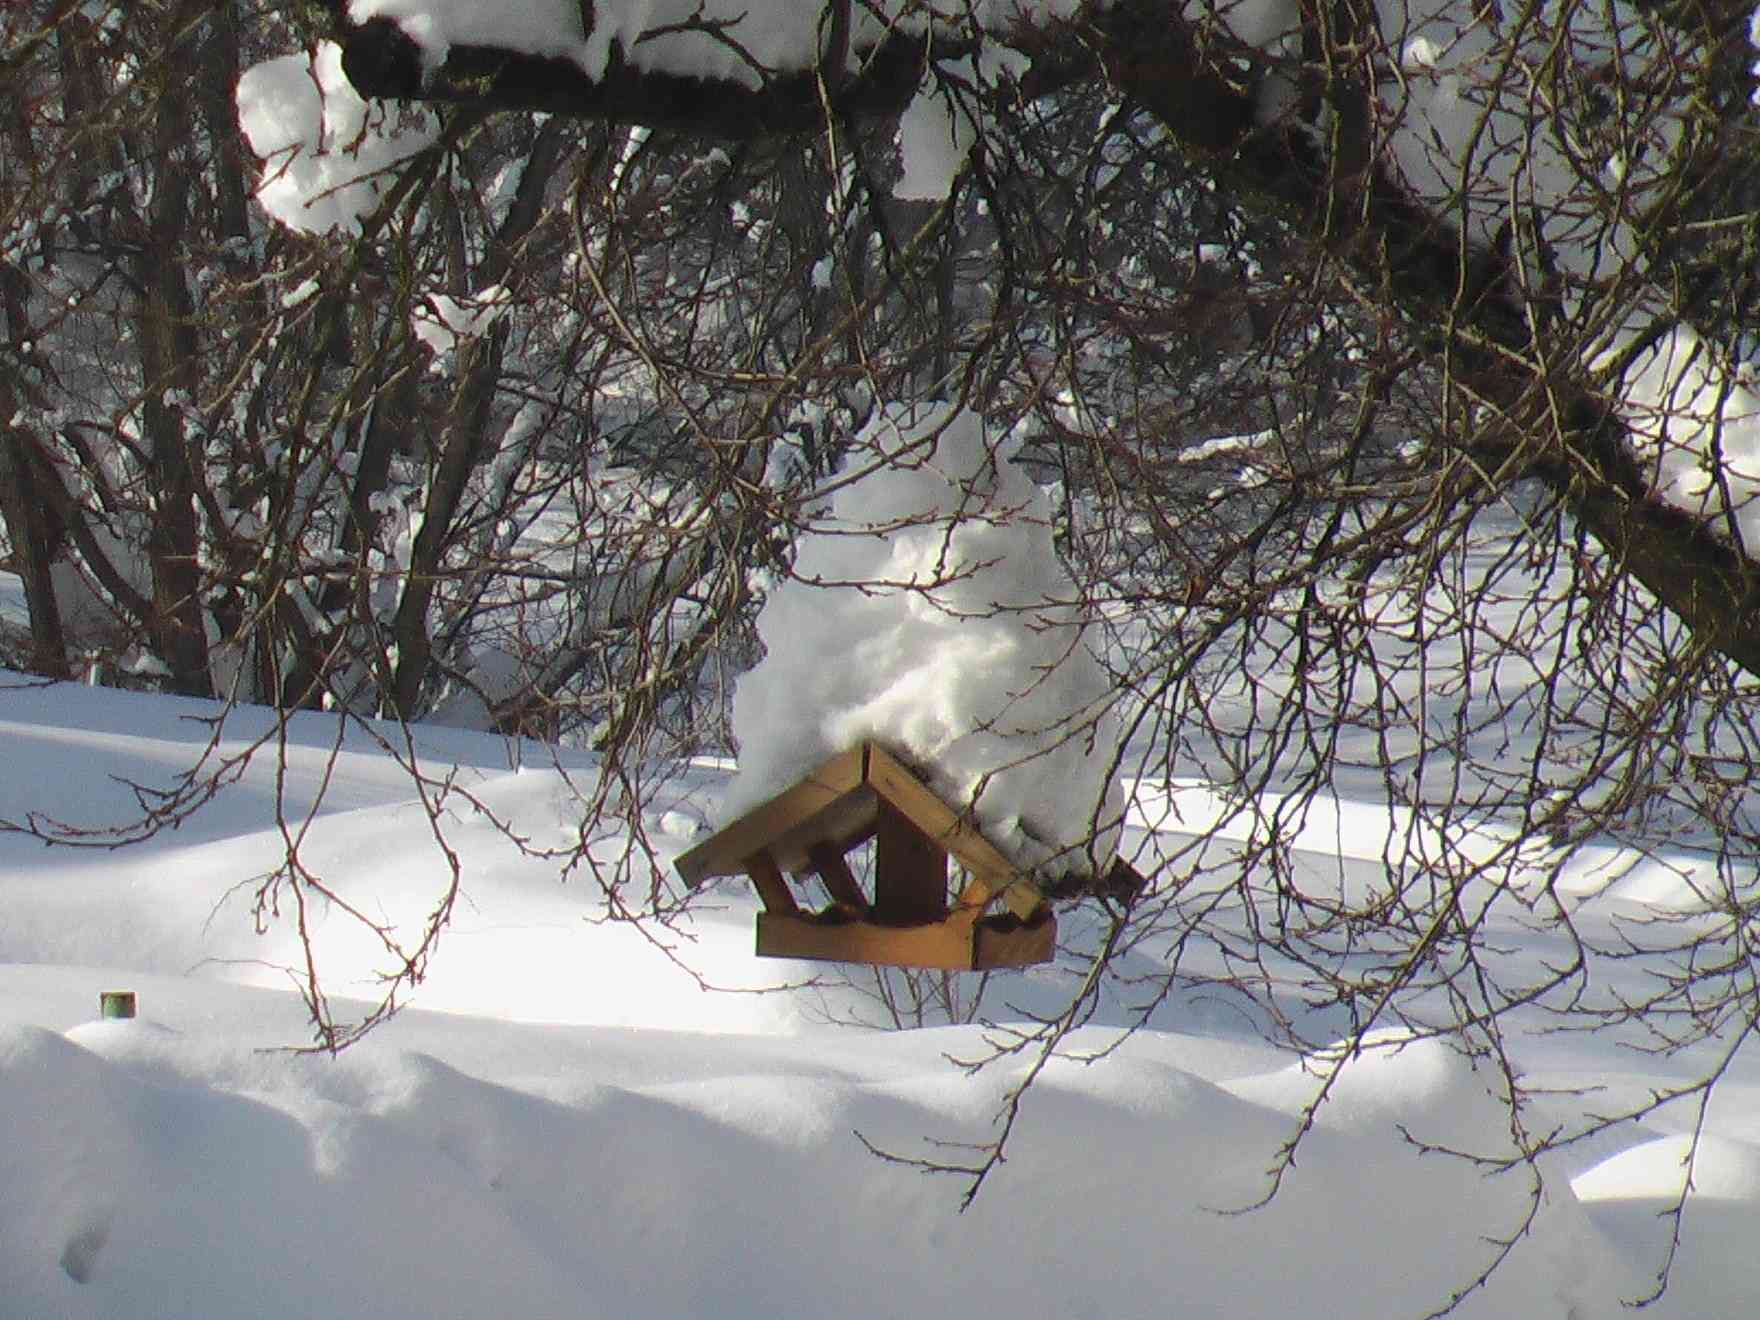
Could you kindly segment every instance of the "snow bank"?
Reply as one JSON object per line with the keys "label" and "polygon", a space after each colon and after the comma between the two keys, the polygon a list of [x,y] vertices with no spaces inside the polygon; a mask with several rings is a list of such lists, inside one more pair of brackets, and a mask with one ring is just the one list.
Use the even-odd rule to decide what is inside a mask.
{"label": "snow bank", "polygon": [[1123,799],[1111,776],[1120,734],[1110,707],[1112,683],[1087,647],[1077,590],[1053,549],[1053,513],[1046,495],[995,449],[977,415],[943,407],[933,410],[885,409],[863,432],[845,473],[833,481],[830,508],[801,535],[792,577],[770,594],[757,621],[767,656],[738,683],[732,711],[741,769],[722,811],[729,818],[787,787],[829,757],[867,738],[884,744],[929,773],[933,786],[955,807],[970,804],[990,841],[1026,866],[1087,874],[1109,863],[1117,844]]}
{"label": "snow bank", "polygon": [[[468,876],[466,901],[417,1002],[452,1012],[406,1011],[338,1060],[276,1051],[304,1037],[304,1007],[265,964],[286,956],[226,896],[274,854],[276,812],[315,812],[308,859],[332,882],[393,918],[434,884],[436,850],[403,768],[358,725],[339,738],[335,718],[301,714],[288,721],[286,773],[266,754],[185,828],[116,854],[69,854],[0,832],[7,901],[0,946],[0,1314],[106,1320],[168,1315],[434,1320],[505,1313],[526,1317],[923,1318],[989,1313],[1280,1320],[1327,1306],[1377,1320],[1429,1315],[1483,1271],[1530,1204],[1526,1170],[1489,1177],[1469,1162],[1420,1151],[1410,1137],[1495,1153],[1508,1136],[1491,1078],[1437,1042],[1378,1037],[1353,1059],[1334,1049],[1295,1064],[1223,1013],[1212,1036],[1093,1027],[1074,1032],[1028,1096],[1008,1156],[969,1212],[958,1211],[960,1184],[873,1159],[851,1132],[900,1154],[945,1157],[991,1137],[997,1101],[1022,1075],[1012,1059],[972,1076],[947,1061],[986,1054],[985,1031],[969,1027],[893,1033],[801,1030],[807,1002],[837,1018],[857,1002],[828,986],[770,996],[708,994],[626,927],[583,924],[592,902],[453,798],[443,820]],[[1487,1286],[1455,1312],[1469,1320],[1615,1320],[1662,1260],[1686,1139],[1631,1128],[1606,1134],[1595,1166],[1547,1182],[1539,1215]],[[134,799],[121,781],[163,782],[207,742],[212,703],[14,681],[0,685],[0,819],[46,803],[83,824],[122,814]],[[1736,1058],[1707,1123],[1671,1292],[1648,1313],[1669,1320],[1752,1314],[1760,1263],[1749,1247],[1760,1201],[1756,1064]],[[591,762],[516,771],[542,754],[498,739],[422,728],[416,752],[542,845],[571,827],[564,772],[589,783]],[[1519,1037],[1530,1079],[1557,1103],[1603,1104],[1582,1082],[1622,1076],[1641,1095],[1678,1084],[1687,1061],[1625,1052],[1616,1040],[1546,1033]],[[703,919],[685,956],[714,982],[754,969],[744,895]],[[688,846],[721,782],[707,767],[684,770],[647,824],[661,847]],[[1343,1068],[1276,1200],[1245,1215],[1323,1073]],[[1342,809],[1331,832],[1344,853],[1371,856],[1387,823]],[[323,927],[333,977],[369,985],[379,964]],[[141,1019],[91,1022],[99,990],[136,989]],[[234,711],[220,752],[274,731],[271,713]],[[1006,1002],[1024,1003],[1045,973],[1007,977]],[[1513,923],[1494,936],[1553,950]],[[1107,1001],[1098,1010],[1117,1024],[1135,1014]]]}
{"label": "snow bank", "polygon": [[[871,1157],[849,1133],[913,1154],[926,1135],[981,1140],[1000,1073],[973,1085],[938,1056],[982,1048],[976,1029],[940,1031],[781,1059],[736,1039],[646,1037],[635,1072],[629,1046],[612,1037],[518,1038],[491,1081],[439,1035],[441,1054],[371,1042],[339,1060],[257,1054],[244,1036],[219,1037],[189,1004],[174,1025],[85,1023],[64,1034],[33,1026],[0,1027],[0,1177],[0,1291],[14,1314],[85,1318],[183,1314],[396,1319],[515,1314],[525,1317],[938,1317],[1011,1310],[1037,1315],[1277,1317],[1307,1313],[1318,1298],[1347,1298],[1354,1316],[1420,1316],[1466,1282],[1493,1248],[1467,1229],[1514,1196],[1464,1166],[1422,1167],[1394,1142],[1355,1134],[1314,1133],[1283,1195],[1261,1212],[1235,1217],[1288,1126],[1280,1114],[1240,1100],[1177,1064],[1188,1048],[1178,1037],[1146,1036],[1100,1064],[1059,1066],[1025,1113],[1009,1165],[963,1216],[953,1185]],[[1566,1216],[1535,1231],[1460,1316],[1583,1320],[1620,1314],[1609,1283],[1626,1276],[1563,1191]]]}
{"label": "snow bank", "polygon": [[1760,1298],[1760,1272],[1753,1267],[1755,1227],[1760,1224],[1760,1146],[1708,1132],[1697,1137],[1679,1133],[1646,1142],[1607,1159],[1573,1180],[1573,1189],[1594,1224],[1646,1278],[1656,1278],[1668,1262],[1666,1236],[1657,1227],[1667,1224],[1691,1177],[1690,1189],[1680,1221],[1681,1242],[1669,1270],[1669,1287],[1662,1304],[1666,1312],[1695,1317],[1752,1315]]}
{"label": "snow bank", "polygon": [[1695,1196],[1709,1200],[1752,1203],[1760,1215],[1760,1146],[1704,1133],[1696,1142],[1688,1133],[1652,1140],[1610,1158],[1574,1179],[1573,1188],[1581,1199],[1594,1201],[1635,1196],[1665,1202],[1676,1200],[1689,1179]]}
{"label": "snow bank", "polygon": [[1407,1134],[1415,1141],[1487,1159],[1507,1158],[1518,1153],[1512,1143],[1507,1106],[1492,1078],[1447,1043],[1434,1039],[1417,1039],[1398,1029],[1370,1032],[1355,1050],[1323,1051],[1277,1072],[1230,1084],[1232,1093],[1294,1117],[1313,1106],[1324,1088],[1325,1098],[1316,1114],[1316,1124],[1329,1129],[1386,1135]]}
{"label": "snow bank", "polygon": [[340,47],[324,41],[312,56],[290,55],[260,63],[241,75],[235,95],[240,123],[253,152],[267,163],[256,197],[274,219],[297,231],[318,234],[359,228],[391,186],[390,169],[438,140],[439,121],[427,111],[361,100],[342,72]]}
{"label": "snow bank", "polygon": [[[854,996],[715,994],[668,955],[673,949],[717,987],[748,990],[802,980],[797,966],[751,958],[754,899],[742,892],[707,905],[677,934],[614,924],[599,932],[584,958],[585,921],[601,912],[597,886],[585,878],[569,883],[560,859],[579,845],[582,807],[573,781],[595,774],[592,758],[430,727],[419,730],[412,755],[430,780],[450,779],[458,791],[431,795],[426,807],[391,752],[405,746],[397,727],[345,724],[336,716],[297,714],[288,721],[285,746],[264,745],[218,798],[186,822],[125,850],[47,848],[23,834],[0,832],[0,874],[7,878],[7,917],[0,925],[0,961],[129,966],[137,972],[286,991],[305,961],[291,903],[259,928],[251,913],[254,894],[286,853],[278,818],[303,831],[300,859],[334,894],[370,913],[393,939],[412,946],[450,881],[449,862],[435,827],[462,860],[464,886],[438,961],[413,998],[425,1008],[495,1014],[508,1019],[683,1026],[730,1032],[793,1032],[855,1014]],[[218,704],[38,683],[0,677],[0,736],[26,774],[0,774],[0,822],[45,809],[76,830],[136,816],[131,782],[162,790],[199,760]],[[331,993],[370,1001],[398,964],[375,933],[341,906],[309,894],[303,918],[314,936],[318,967]],[[713,790],[688,774],[646,828],[659,846],[683,849]],[[210,766],[238,758],[276,731],[272,712],[242,707],[228,715]],[[616,875],[628,841],[621,834],[597,847],[594,862]],[[297,1019],[274,1044],[300,1044],[310,1037]]]}

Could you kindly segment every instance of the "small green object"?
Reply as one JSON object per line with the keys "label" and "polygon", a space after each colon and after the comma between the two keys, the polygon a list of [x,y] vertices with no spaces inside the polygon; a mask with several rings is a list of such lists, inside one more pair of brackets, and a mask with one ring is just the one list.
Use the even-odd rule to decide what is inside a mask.
{"label": "small green object", "polygon": [[136,1015],[136,994],[132,991],[105,991],[100,994],[101,1018],[106,1019],[133,1019]]}

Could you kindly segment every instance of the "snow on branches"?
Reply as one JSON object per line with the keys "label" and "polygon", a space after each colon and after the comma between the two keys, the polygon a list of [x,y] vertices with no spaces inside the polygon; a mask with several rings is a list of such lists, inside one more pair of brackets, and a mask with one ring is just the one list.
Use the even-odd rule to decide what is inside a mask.
{"label": "snow on branches", "polygon": [[320,234],[338,229],[358,231],[389,190],[392,170],[402,161],[433,144],[440,126],[430,112],[362,100],[344,75],[340,46],[324,41],[313,55],[287,55],[256,65],[240,76],[236,96],[240,125],[254,153],[267,163],[256,197],[273,218],[295,231]]}
{"label": "snow on branches", "polygon": [[[490,6],[459,0],[332,0],[357,86],[371,94],[522,106],[726,136],[818,131],[831,113],[899,115],[897,196],[924,200],[945,196],[1000,114],[1082,80],[1102,79],[1163,123],[1232,192],[1291,218],[1404,316],[1449,327],[1435,345],[1453,375],[1498,423],[1487,456],[1501,462],[1513,443],[1547,480],[1558,480],[1592,532],[1630,565],[1632,538],[1673,535],[1662,521],[1633,526],[1632,499],[1698,519],[1698,529],[1746,555],[1744,429],[1756,402],[1726,353],[1682,318],[1678,277],[1660,253],[1699,247],[1742,206],[1736,184],[1705,185],[1726,152],[1706,115],[1751,112],[1752,26],[1744,9],[1577,3],[1508,7],[1395,0],[1330,8],[1327,23],[1293,0],[1187,0],[1172,11],[1149,0],[973,0],[973,4],[794,0],[533,0]],[[1657,547],[1656,561],[1687,565],[1689,573],[1635,571],[1653,592],[1690,618],[1694,600],[1728,594],[1724,553],[1698,539],[1692,547]],[[1626,433],[1610,466],[1595,432],[1609,413]],[[1730,194],[1727,217],[1700,215],[1721,187]],[[1760,657],[1758,636],[1727,651]],[[1629,477],[1632,461],[1650,477],[1640,492]]]}

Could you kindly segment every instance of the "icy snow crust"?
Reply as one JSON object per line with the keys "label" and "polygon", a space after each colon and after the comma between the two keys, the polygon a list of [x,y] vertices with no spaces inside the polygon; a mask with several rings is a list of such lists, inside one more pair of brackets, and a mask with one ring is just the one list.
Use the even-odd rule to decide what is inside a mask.
{"label": "icy snow crust", "polygon": [[[1236,1012],[1207,1013],[1208,995],[1171,1002],[1158,1023],[1098,1060],[1129,1011],[1109,1000],[1038,1079],[1005,1164],[966,1214],[955,1184],[873,1159],[851,1132],[906,1155],[946,1153],[922,1139],[982,1141],[1016,1064],[970,1076],[947,1061],[985,1050],[979,1027],[884,1033],[827,1026],[875,1004],[852,982],[759,996],[711,994],[626,927],[583,924],[591,897],[508,844],[459,796],[441,803],[468,897],[414,1008],[338,1059],[276,1052],[305,1038],[302,1008],[276,967],[295,956],[284,923],[256,938],[238,887],[279,855],[276,802],[299,817],[316,802],[308,863],[394,925],[418,918],[434,894],[440,854],[403,769],[361,729],[336,743],[334,720],[299,714],[287,726],[288,774],[265,756],[183,829],[122,853],[55,851],[0,833],[6,900],[0,958],[0,1314],[94,1320],[180,1315],[342,1320],[780,1318],[950,1319],[978,1314],[1279,1320],[1333,1311],[1396,1320],[1428,1314],[1472,1279],[1528,1214],[1529,1184],[1521,1171],[1495,1176],[1412,1144],[1439,1141],[1493,1157],[1509,1147],[1493,1075],[1436,1043],[1383,1033],[1360,1055],[1295,1059],[1266,1046]],[[1617,1320],[1662,1258],[1692,1115],[1665,1111],[1554,1161],[1538,1216],[1498,1272],[1454,1313],[1468,1320]],[[209,704],[0,679],[0,819],[45,803],[82,825],[122,816],[131,798],[120,779],[163,784],[206,743]],[[1683,1320],[1752,1315],[1760,1277],[1751,1243],[1760,1208],[1760,1066],[1737,1058],[1706,1120],[1673,1288],[1647,1315]],[[591,791],[593,766],[477,735],[418,729],[415,754],[541,845],[579,828],[567,777]],[[1519,1041],[1529,1084],[1554,1093],[1527,1116],[1544,1127],[1550,1103],[1596,1106],[1672,1083],[1688,1061],[1632,1053],[1600,1038],[1531,1034]],[[698,918],[684,956],[714,984],[801,972],[750,958],[751,899],[736,888]],[[713,812],[724,774],[690,769],[645,821],[664,867]],[[1265,1194],[1265,1171],[1329,1072],[1340,1074],[1276,1200],[1252,1215],[1227,1215]],[[321,904],[310,912],[338,984],[372,984],[373,951]],[[1399,828],[1383,804],[1359,803],[1314,838],[1374,858]],[[1053,973],[1010,976],[1005,1000],[1042,1012],[1068,991]],[[130,1023],[93,1021],[99,990],[136,989],[143,1016]],[[272,730],[268,713],[240,709],[228,717],[223,753]],[[1493,932],[1504,946],[1531,938],[1513,922]]]}
{"label": "icy snow crust", "polygon": [[826,759],[866,739],[883,743],[929,773],[933,786],[957,809],[972,804],[985,837],[1024,866],[1088,875],[1111,862],[1123,803],[1111,777],[1121,735],[1110,707],[1112,682],[1086,645],[1076,588],[1053,550],[1053,512],[1045,493],[995,449],[981,418],[966,410],[884,409],[864,430],[842,475],[833,481],[830,508],[799,537],[792,576],[774,589],[757,619],[766,657],[738,681],[732,713],[742,768],[725,809],[731,816],[781,791]]}

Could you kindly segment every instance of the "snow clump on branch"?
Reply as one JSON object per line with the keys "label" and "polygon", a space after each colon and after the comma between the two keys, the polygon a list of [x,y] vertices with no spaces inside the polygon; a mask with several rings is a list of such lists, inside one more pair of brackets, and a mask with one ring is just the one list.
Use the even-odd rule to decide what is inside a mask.
{"label": "snow clump on branch", "polygon": [[1760,398],[1751,369],[1726,362],[1690,326],[1676,325],[1638,353],[1626,370],[1620,388],[1628,439],[1653,491],[1663,501],[1705,522],[1750,556],[1760,552]]}
{"label": "snow clump on branch", "polygon": [[507,310],[512,296],[504,286],[493,285],[466,299],[438,293],[427,295],[411,312],[412,333],[436,356],[430,370],[438,370],[445,355],[454,351],[461,340],[471,340],[486,334]]}
{"label": "snow clump on branch", "polygon": [[316,234],[358,229],[377,210],[394,166],[432,144],[439,136],[439,123],[430,112],[365,102],[354,90],[343,73],[340,47],[324,41],[313,55],[287,55],[253,66],[240,77],[235,96],[240,124],[253,152],[267,163],[255,197],[274,219],[295,231]]}
{"label": "snow clump on branch", "polygon": [[1052,875],[1095,873],[1109,863],[1117,845],[1123,798],[1112,772],[1121,734],[1111,707],[1114,686],[1088,646],[1077,589],[1053,547],[1054,518],[1048,495],[996,450],[981,418],[965,410],[936,406],[884,409],[861,433],[853,456],[829,486],[830,505],[800,537],[792,576],[771,594],[757,620],[767,657],[739,681],[732,709],[741,767],[723,808],[728,819],[781,791],[828,758],[865,739],[880,742],[928,774],[933,787],[956,808],[972,808],[986,838],[1022,865]]}

